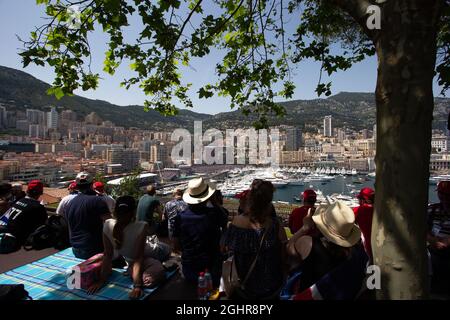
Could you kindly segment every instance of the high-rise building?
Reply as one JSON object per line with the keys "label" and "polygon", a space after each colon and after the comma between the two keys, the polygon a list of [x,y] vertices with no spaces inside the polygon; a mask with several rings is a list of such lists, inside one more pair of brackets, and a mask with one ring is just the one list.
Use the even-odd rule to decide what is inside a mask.
{"label": "high-rise building", "polygon": [[120,164],[123,172],[130,172],[136,169],[139,165],[139,161],[140,157],[138,149],[126,149],[121,147],[114,148],[108,149],[107,154],[107,160],[109,164],[115,165]]}
{"label": "high-rise building", "polygon": [[61,112],[61,119],[63,122],[70,121],[75,121],[77,120],[77,116],[75,112],[71,110],[65,110]]}
{"label": "high-rise building", "polygon": [[2,105],[0,105],[0,128],[6,128],[7,126],[7,114],[6,107],[5,107]]}
{"label": "high-rise building", "polygon": [[46,125],[46,115],[44,111],[32,109],[26,109],[26,117],[27,121],[31,124]]}
{"label": "high-rise building", "polygon": [[375,123],[373,126],[373,139],[376,139],[377,133],[377,126]]}
{"label": "high-rise building", "polygon": [[58,125],[58,112],[57,112],[55,107],[52,107],[50,112],[47,113],[47,125],[48,129],[57,129]]}
{"label": "high-rise building", "polygon": [[342,143],[346,138],[346,134],[345,129],[339,128],[337,131],[337,138],[338,142]]}
{"label": "high-rise building", "polygon": [[286,151],[298,151],[302,145],[302,133],[300,129],[296,127],[291,127],[286,130],[286,142],[285,147],[286,145]]}
{"label": "high-rise building", "polygon": [[332,135],[332,117],[330,114],[329,116],[325,116],[323,122],[323,135],[326,137],[331,137]]}
{"label": "high-rise building", "polygon": [[17,120],[16,123],[16,129],[17,129],[24,132],[28,133],[29,131],[29,124],[28,120]]}
{"label": "high-rise building", "polygon": [[29,127],[29,137],[32,138],[45,139],[46,137],[47,128],[44,126],[37,124],[30,124]]}
{"label": "high-rise building", "polygon": [[16,128],[17,126],[17,120],[16,113],[13,111],[6,111],[6,118],[7,128]]}
{"label": "high-rise building", "polygon": [[159,162],[163,163],[166,161],[167,155],[167,149],[164,143],[159,143],[157,144],[151,145],[150,150],[150,162],[154,163]]}

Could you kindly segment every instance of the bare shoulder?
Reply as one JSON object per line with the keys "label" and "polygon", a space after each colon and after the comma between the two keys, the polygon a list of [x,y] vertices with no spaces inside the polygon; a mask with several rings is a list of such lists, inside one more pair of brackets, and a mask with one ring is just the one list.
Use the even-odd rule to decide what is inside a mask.
{"label": "bare shoulder", "polygon": [[250,220],[247,216],[241,215],[236,215],[231,222],[231,224],[237,227],[242,228],[249,228],[249,227],[251,224]]}
{"label": "bare shoulder", "polygon": [[294,245],[296,253],[301,256],[302,260],[305,260],[309,255],[311,251],[312,247],[313,240],[311,236],[303,236],[301,237],[295,241]]}

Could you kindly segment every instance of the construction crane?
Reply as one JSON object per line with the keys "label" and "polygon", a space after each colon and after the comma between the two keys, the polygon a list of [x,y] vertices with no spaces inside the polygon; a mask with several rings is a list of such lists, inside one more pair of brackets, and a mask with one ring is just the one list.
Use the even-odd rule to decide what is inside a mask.
{"label": "construction crane", "polygon": [[157,167],[160,178],[160,183],[163,184],[164,182],[164,180],[161,172],[160,163],[163,163],[160,161],[155,161],[155,163]]}

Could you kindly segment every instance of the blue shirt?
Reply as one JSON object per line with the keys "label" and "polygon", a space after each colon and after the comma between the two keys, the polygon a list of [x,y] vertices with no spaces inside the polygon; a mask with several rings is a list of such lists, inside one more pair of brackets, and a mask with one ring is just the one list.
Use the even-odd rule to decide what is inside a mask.
{"label": "blue shirt", "polygon": [[103,242],[102,238],[103,232],[103,223],[102,216],[109,213],[109,209],[105,201],[95,195],[88,195],[81,193],[69,202],[65,210],[64,214],[69,226],[70,238],[70,242],[73,247],[77,249],[92,250],[99,252],[103,252]]}
{"label": "blue shirt", "polygon": [[182,263],[194,266],[207,266],[215,264],[220,256],[220,245],[221,231],[226,224],[223,214],[215,208],[209,208],[205,206],[188,206],[185,210],[177,215],[174,222],[173,237],[178,239],[180,243],[182,252]]}

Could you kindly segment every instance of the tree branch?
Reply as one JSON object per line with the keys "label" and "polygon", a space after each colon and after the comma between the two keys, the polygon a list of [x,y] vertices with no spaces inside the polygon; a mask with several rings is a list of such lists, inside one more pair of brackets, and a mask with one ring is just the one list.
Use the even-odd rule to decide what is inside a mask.
{"label": "tree branch", "polygon": [[200,5],[201,4],[203,0],[199,0],[196,4],[194,8],[193,8],[184,22],[176,39],[173,45],[173,49],[171,50],[175,50],[176,45],[178,42],[186,26],[190,20],[194,13]]}
{"label": "tree branch", "polygon": [[367,28],[367,8],[373,4],[368,0],[329,0],[331,4],[335,5],[351,16],[360,26],[365,34],[366,34],[373,40],[375,37],[376,30],[371,30]]}

